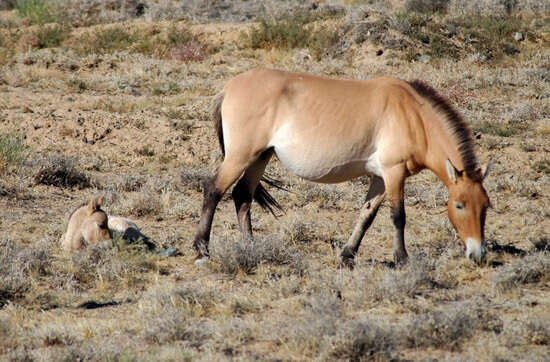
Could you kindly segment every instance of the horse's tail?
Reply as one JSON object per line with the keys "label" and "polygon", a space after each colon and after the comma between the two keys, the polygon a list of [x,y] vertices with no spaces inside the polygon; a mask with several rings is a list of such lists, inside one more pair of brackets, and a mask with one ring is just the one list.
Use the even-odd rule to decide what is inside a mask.
{"label": "horse's tail", "polygon": [[[215,127],[221,151],[225,157],[224,137],[223,134],[221,107],[225,96],[225,92],[220,92],[215,98],[212,104],[212,117]],[[268,211],[277,217],[276,210],[283,211],[282,207],[280,205],[261,183],[257,187],[254,194],[254,198],[262,208]],[[260,181],[264,182],[269,185],[286,191],[281,182],[266,175],[264,175]]]}

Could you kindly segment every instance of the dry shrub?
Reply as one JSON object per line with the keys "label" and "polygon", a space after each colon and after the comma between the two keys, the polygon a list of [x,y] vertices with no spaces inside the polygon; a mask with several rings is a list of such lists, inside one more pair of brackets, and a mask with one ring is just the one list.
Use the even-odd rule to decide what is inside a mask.
{"label": "dry shrub", "polygon": [[224,273],[234,274],[240,271],[247,273],[253,273],[260,264],[266,263],[278,265],[290,265],[290,268],[299,268],[300,257],[297,250],[287,245],[285,241],[274,235],[263,237],[257,237],[252,240],[243,239],[240,237],[227,238],[222,240],[216,239],[211,243],[211,250],[212,260],[217,268]]}
{"label": "dry shrub", "polygon": [[2,173],[6,172],[11,168],[18,170],[24,163],[28,156],[28,151],[26,145],[25,146],[23,136],[9,132],[0,135],[0,172]]}
{"label": "dry shrub", "polygon": [[546,346],[550,345],[550,318],[546,315],[535,317],[529,317],[519,320],[514,319],[506,323],[505,326],[503,336],[507,345],[516,346],[523,345],[524,343],[538,345],[542,345]]}
{"label": "dry shrub", "polygon": [[115,207],[116,212],[121,214],[124,216],[130,216],[141,217],[151,215],[160,215],[163,210],[162,204],[158,195],[150,191],[141,189],[142,191],[128,195],[127,197],[120,201],[120,204]]}
{"label": "dry shrub", "polygon": [[493,288],[500,292],[504,292],[508,290],[519,286],[523,284],[542,282],[550,280],[550,253],[545,252],[530,254],[522,258],[513,260],[497,270],[493,276],[492,281]]}
{"label": "dry shrub", "polygon": [[197,40],[193,40],[184,44],[178,45],[172,48],[171,53],[173,58],[180,61],[184,63],[203,61],[207,57],[208,53],[208,49],[207,45]]}
{"label": "dry shrub", "polygon": [[404,5],[406,11],[414,11],[424,13],[445,12],[450,0],[407,0]]}
{"label": "dry shrub", "polygon": [[372,360],[386,360],[390,358],[395,351],[402,343],[402,337],[397,328],[389,325],[387,321],[380,318],[370,317],[368,318],[360,318],[348,321],[340,327],[336,336],[331,339],[328,349],[328,353],[331,359],[361,360],[365,359]]}
{"label": "dry shrub", "polygon": [[76,158],[69,157],[61,155],[53,155],[39,161],[38,170],[34,176],[34,180],[35,184],[39,184],[50,185],[60,187],[76,187],[80,189],[86,188],[91,186],[90,177],[80,170],[77,165],[78,162]]}
{"label": "dry shrub", "polygon": [[183,190],[192,190],[198,192],[202,192],[204,182],[211,178],[211,174],[203,167],[198,168],[195,166],[189,164],[182,166],[182,170],[180,176],[180,180],[183,186]]}
{"label": "dry shrub", "polygon": [[220,302],[221,296],[213,291],[199,286],[187,286],[183,288],[174,288],[174,286],[159,286],[149,289],[139,301],[139,305],[142,312],[141,321],[147,327],[142,329],[141,337],[147,341],[158,344],[163,344],[175,341],[185,341],[197,346],[201,345],[204,341],[212,336],[213,330],[211,324],[203,321],[192,321],[193,316],[205,314],[216,302]]}
{"label": "dry shrub", "polygon": [[478,330],[490,330],[499,333],[502,328],[502,321],[498,318],[488,313],[481,300],[474,300],[472,301],[458,302],[437,310],[431,311],[415,316],[407,323],[405,323],[401,331],[406,337],[407,345],[414,348],[423,347],[433,347],[452,350],[459,349],[463,342],[476,334]]}
{"label": "dry shrub", "polygon": [[381,299],[389,298],[395,300],[405,297],[412,297],[417,294],[423,289],[431,288],[435,283],[434,276],[435,262],[433,256],[423,255],[412,255],[404,266],[394,269],[386,270],[378,286],[378,292]]}
{"label": "dry shrub", "polygon": [[51,259],[51,244],[45,241],[41,241],[33,244],[25,244],[8,239],[0,239],[0,303],[22,297],[31,289],[33,279],[39,276],[47,274],[50,267]]}
{"label": "dry shrub", "polygon": [[[87,285],[99,280],[110,282],[115,282],[134,277],[141,272],[145,272],[153,267],[147,262],[147,256],[140,253],[136,253],[134,248],[130,246],[119,248],[114,248],[107,244],[99,244],[80,251],[72,255],[72,275],[75,280],[83,285]],[[118,243],[115,245],[123,245],[123,243]]]}

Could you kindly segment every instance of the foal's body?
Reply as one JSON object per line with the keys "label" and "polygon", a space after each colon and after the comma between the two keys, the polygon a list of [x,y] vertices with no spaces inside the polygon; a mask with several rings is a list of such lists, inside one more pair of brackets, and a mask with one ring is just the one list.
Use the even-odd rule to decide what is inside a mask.
{"label": "foal's body", "polygon": [[[458,176],[467,183],[478,184],[479,208],[484,209],[487,198],[481,186],[482,172],[477,170],[469,132],[460,118],[433,90],[421,83],[410,83],[394,78],[378,78],[364,81],[333,79],[300,73],[293,73],[268,69],[256,69],[238,76],[229,81],[216,101],[214,116],[225,158],[215,179],[205,187],[205,199],[195,245],[200,257],[208,255],[207,248],[214,211],[221,196],[235,181],[239,180],[233,192],[240,227],[245,236],[251,237],[250,206],[253,196],[261,203],[279,206],[267,193],[259,192],[257,188],[270,158],[274,152],[283,165],[296,175],[315,182],[328,183],[342,182],[367,174],[373,175],[366,202],[354,231],[341,253],[345,262],[352,259],[366,230],[374,219],[379,206],[386,196],[389,202],[396,231],[393,254],[397,262],[407,258],[404,242],[405,213],[403,199],[404,179],[426,168],[432,169],[450,189],[455,184]],[[477,257],[482,255],[482,226],[479,222],[463,232],[476,235],[461,235],[464,241],[472,239],[468,247]]]}

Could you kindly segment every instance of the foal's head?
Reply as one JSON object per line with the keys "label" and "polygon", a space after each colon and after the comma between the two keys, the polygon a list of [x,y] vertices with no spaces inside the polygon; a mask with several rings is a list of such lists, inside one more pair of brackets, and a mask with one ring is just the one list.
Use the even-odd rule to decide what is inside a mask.
{"label": "foal's head", "polygon": [[448,186],[449,197],[448,206],[448,214],[451,222],[457,231],[460,238],[464,244],[467,258],[480,262],[485,256],[484,229],[486,211],[490,204],[488,196],[482,184],[483,179],[487,176],[489,169],[488,164],[476,171],[475,175],[469,175],[465,172],[456,170],[448,159],[446,162],[446,169],[450,182]]}
{"label": "foal's head", "polygon": [[81,207],[72,214],[70,218],[68,231],[67,240],[71,240],[73,245],[70,246],[70,249],[74,250],[82,248],[86,245],[99,243],[99,242],[111,239],[112,235],[108,227],[108,215],[100,208],[104,201],[104,197],[98,197],[90,200],[89,203]]}

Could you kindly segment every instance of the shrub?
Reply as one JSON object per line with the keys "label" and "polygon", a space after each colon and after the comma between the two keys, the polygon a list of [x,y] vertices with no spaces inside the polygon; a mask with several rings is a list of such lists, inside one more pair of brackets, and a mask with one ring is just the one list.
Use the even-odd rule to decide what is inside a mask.
{"label": "shrub", "polygon": [[56,24],[52,26],[40,26],[39,30],[35,34],[37,38],[36,46],[41,49],[44,48],[58,47],[67,36],[67,32],[66,28],[60,25]]}
{"label": "shrub", "polygon": [[0,173],[4,173],[9,167],[13,167],[17,169],[22,166],[27,158],[28,153],[26,145],[24,144],[23,137],[14,133],[7,133],[3,134],[0,134]]}
{"label": "shrub", "polygon": [[536,172],[543,173],[547,175],[549,175],[550,173],[550,159],[544,159],[546,160],[541,160],[536,162],[533,164],[533,168]]}
{"label": "shrub", "polygon": [[520,259],[513,260],[498,270],[494,275],[492,279],[493,288],[501,292],[505,291],[523,284],[534,283],[541,281],[545,281],[549,280],[550,272],[550,254],[547,252],[541,252],[528,255]]}
{"label": "shrub", "polygon": [[421,13],[425,13],[446,12],[450,0],[406,0],[404,7],[408,11],[412,11]]}
{"label": "shrub", "polygon": [[211,248],[212,261],[222,272],[230,274],[235,274],[241,271],[248,273],[253,273],[258,266],[263,263],[267,263],[279,265],[293,264],[292,267],[296,267],[299,261],[299,256],[296,251],[286,245],[284,241],[274,236],[258,238],[251,240],[243,240],[240,236],[230,239],[220,240],[216,240],[212,243]]}
{"label": "shrub", "polygon": [[19,16],[29,18],[33,23],[38,24],[43,24],[55,21],[56,17],[54,10],[52,8],[50,0],[17,0],[16,6],[16,10]]}
{"label": "shrub", "polygon": [[37,172],[34,176],[34,180],[35,184],[39,184],[50,185],[60,187],[77,187],[80,189],[86,188],[91,186],[90,178],[77,167],[77,159],[59,155],[46,157],[41,163]]}
{"label": "shrub", "polygon": [[260,48],[302,48],[306,46],[311,34],[309,30],[305,27],[306,21],[302,13],[294,15],[287,14],[278,18],[266,19],[262,19],[259,26],[252,29],[248,36],[250,47],[255,49]]}
{"label": "shrub", "polygon": [[369,360],[385,360],[390,359],[392,353],[397,347],[401,345],[401,334],[394,328],[379,319],[373,318],[363,318],[349,321],[342,326],[339,330],[336,337],[331,341],[329,354],[333,358],[357,361],[366,358]]}
{"label": "shrub", "polygon": [[21,297],[31,288],[33,276],[34,277],[46,274],[50,266],[51,256],[51,244],[45,241],[27,245],[8,239],[0,239],[0,302]]}

